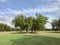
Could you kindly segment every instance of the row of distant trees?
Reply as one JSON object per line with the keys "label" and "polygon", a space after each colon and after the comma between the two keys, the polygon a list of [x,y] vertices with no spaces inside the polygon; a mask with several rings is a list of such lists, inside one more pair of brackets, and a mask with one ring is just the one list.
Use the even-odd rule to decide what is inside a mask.
{"label": "row of distant trees", "polygon": [[20,29],[17,28],[13,28],[9,26],[6,24],[0,23],[0,31],[18,31]]}
{"label": "row of distant trees", "polygon": [[9,26],[6,24],[4,24],[0,23],[0,31],[7,31],[11,30],[10,26]]}
{"label": "row of distant trees", "polygon": [[[45,25],[48,21],[47,22],[48,18],[47,17],[40,14],[36,14],[35,16],[31,16],[27,17],[25,15],[21,14],[17,16],[12,20],[12,24],[13,24],[15,28],[13,28],[9,26],[6,24],[4,24],[0,23],[0,31],[18,31],[23,32],[21,31],[26,31],[27,33],[31,31],[32,32],[42,31],[46,29],[45,26]],[[60,30],[60,19],[56,20],[54,20],[51,22],[52,28],[52,30]]]}

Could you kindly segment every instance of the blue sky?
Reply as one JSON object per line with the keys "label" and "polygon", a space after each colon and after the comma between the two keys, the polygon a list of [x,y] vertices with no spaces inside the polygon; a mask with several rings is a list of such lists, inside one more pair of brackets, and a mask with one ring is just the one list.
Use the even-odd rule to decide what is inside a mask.
{"label": "blue sky", "polygon": [[[0,0],[0,23],[3,22],[1,23],[5,23],[11,26],[11,21],[15,16],[19,14],[23,14],[27,16],[35,16],[35,13],[39,13],[48,17],[49,17],[48,21],[50,22],[54,19],[56,19],[60,18],[60,12],[59,14],[60,10],[60,0]],[[46,28],[51,28],[51,26],[48,22],[46,25]]]}

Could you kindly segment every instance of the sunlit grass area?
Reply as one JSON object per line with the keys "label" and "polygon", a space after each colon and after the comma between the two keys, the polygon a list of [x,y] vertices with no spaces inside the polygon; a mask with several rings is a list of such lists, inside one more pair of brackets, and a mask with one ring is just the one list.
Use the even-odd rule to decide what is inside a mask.
{"label": "sunlit grass area", "polygon": [[[11,31],[10,33],[6,32],[5,31],[6,34],[0,34],[0,45],[60,45],[60,33],[53,33],[44,31],[40,31],[42,32],[38,32],[37,34],[11,34]],[[2,32],[1,31],[1,33],[2,33]],[[7,34],[7,33],[8,33],[9,34]]]}

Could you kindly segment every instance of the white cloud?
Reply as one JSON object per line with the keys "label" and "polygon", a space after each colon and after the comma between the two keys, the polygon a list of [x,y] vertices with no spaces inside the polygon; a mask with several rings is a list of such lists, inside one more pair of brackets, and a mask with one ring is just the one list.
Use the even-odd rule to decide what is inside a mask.
{"label": "white cloud", "polygon": [[35,7],[37,8],[29,8],[22,11],[25,13],[37,13],[35,12],[41,13],[52,12],[58,9],[58,7],[49,7],[51,8],[47,7],[43,7],[41,8]]}
{"label": "white cloud", "polygon": [[47,15],[48,19],[48,21],[45,26],[46,26],[47,29],[51,29],[52,27],[50,23],[53,21],[51,20],[57,19],[59,19],[52,15]]}
{"label": "white cloud", "polygon": [[52,27],[50,23],[46,23],[46,25],[45,25],[47,29],[51,29]]}
{"label": "white cloud", "polygon": [[8,0],[0,0],[0,2],[6,2]]}
{"label": "white cloud", "polygon": [[56,0],[57,2],[56,1],[58,8],[55,12],[57,18],[60,18],[60,0]]}
{"label": "white cloud", "polygon": [[8,25],[12,27],[13,27],[12,23],[11,22],[13,18],[10,17],[10,18],[5,15],[4,17],[4,15],[0,15],[0,23],[3,23]]}
{"label": "white cloud", "polygon": [[0,16],[0,21],[5,21],[6,19],[6,17],[4,16]]}
{"label": "white cloud", "polygon": [[59,7],[50,5],[51,6],[47,6],[43,7],[45,6],[40,7],[38,6],[34,8],[30,8],[21,10],[16,10],[10,9],[6,9],[5,13],[15,14],[16,15],[21,14],[19,13],[25,14],[30,13],[28,14],[33,13],[31,14],[38,13],[43,13],[50,12],[50,13],[55,11],[59,9]]}

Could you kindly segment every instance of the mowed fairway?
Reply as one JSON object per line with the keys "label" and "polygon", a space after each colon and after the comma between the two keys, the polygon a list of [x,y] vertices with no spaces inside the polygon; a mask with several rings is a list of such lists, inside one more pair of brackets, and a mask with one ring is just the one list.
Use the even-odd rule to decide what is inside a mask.
{"label": "mowed fairway", "polygon": [[60,45],[60,33],[55,33],[40,31],[42,32],[38,32],[38,34],[11,34],[11,32],[0,32],[0,45]]}

